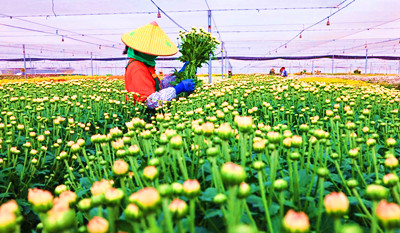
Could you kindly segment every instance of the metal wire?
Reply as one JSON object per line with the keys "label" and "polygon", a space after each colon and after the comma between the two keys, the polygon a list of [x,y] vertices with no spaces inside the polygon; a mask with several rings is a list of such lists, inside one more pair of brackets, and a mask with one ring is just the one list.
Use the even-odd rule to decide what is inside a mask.
{"label": "metal wire", "polygon": [[187,32],[187,30],[179,24],[167,14],[152,0],[150,0],[158,9],[160,11],[168,18],[176,25],[180,28]]}
{"label": "metal wire", "polygon": [[54,0],[52,0],[52,11],[55,17],[56,16],[57,16],[54,9]]}
{"label": "metal wire", "polygon": [[[272,50],[268,51],[267,54],[275,51],[287,45],[294,40],[299,36],[305,31],[321,23],[326,21],[329,18],[338,13],[349,6],[350,5],[356,1],[357,0],[352,0],[352,1],[343,7],[339,9],[333,13],[332,13],[328,16],[317,22],[305,28],[304,28],[292,38],[287,41],[281,45]],[[348,0],[345,0],[340,3],[337,5],[342,5],[343,3],[347,1]]]}
{"label": "metal wire", "polygon": [[[331,7],[327,6],[322,6],[320,7],[285,7],[263,8],[233,8],[215,9],[211,10],[217,12],[236,11],[269,11],[292,10],[315,10],[334,9],[338,6]],[[61,14],[57,14],[57,16],[89,16],[112,15],[116,15],[139,14],[155,14],[159,11],[132,11],[130,12],[114,12],[92,13],[73,13]],[[199,10],[177,10],[167,11],[170,13],[194,13],[205,12],[208,10],[197,9]],[[47,14],[33,14],[31,15],[16,15],[12,17],[51,17]]]}

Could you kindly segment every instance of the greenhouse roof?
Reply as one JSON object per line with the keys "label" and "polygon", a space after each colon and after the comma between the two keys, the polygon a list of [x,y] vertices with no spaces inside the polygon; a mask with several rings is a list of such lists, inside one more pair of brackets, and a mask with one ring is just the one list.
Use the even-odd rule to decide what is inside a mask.
{"label": "greenhouse roof", "polygon": [[211,33],[224,44],[224,49],[228,56],[255,57],[350,55],[365,55],[367,49],[370,56],[396,56],[400,51],[400,0],[394,0],[306,0],[300,1],[288,0],[272,1],[238,0],[234,1],[220,0],[151,0],[145,1],[111,0],[3,0],[0,16],[0,50],[1,58],[22,58],[22,45],[25,45],[27,55],[37,58],[50,57],[60,58],[89,57],[91,52],[97,58],[122,57],[123,45],[120,38],[122,34],[155,20],[176,44],[180,31],[189,30],[193,27],[208,29],[208,14],[211,9]]}

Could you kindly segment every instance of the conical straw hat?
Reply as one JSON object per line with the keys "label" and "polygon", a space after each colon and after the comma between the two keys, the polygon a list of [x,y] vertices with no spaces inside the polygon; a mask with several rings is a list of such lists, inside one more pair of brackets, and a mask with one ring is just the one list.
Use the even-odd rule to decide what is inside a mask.
{"label": "conical straw hat", "polygon": [[176,54],[178,51],[177,47],[155,21],[129,32],[122,35],[122,40],[124,44],[140,52],[145,53],[150,55],[161,56],[168,56]]}

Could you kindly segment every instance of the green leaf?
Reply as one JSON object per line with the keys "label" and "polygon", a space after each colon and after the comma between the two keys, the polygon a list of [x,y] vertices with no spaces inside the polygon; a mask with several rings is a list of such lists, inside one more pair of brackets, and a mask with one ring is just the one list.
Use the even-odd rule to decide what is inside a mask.
{"label": "green leaf", "polygon": [[325,214],[323,214],[321,220],[320,231],[318,232],[334,232],[333,229],[334,229],[333,226],[333,219]]}
{"label": "green leaf", "polygon": [[18,164],[16,167],[16,171],[18,176],[21,176],[22,171],[24,167],[23,164]]}
{"label": "green leaf", "polygon": [[262,198],[255,195],[251,195],[246,199],[248,203],[249,203],[254,207],[261,209],[259,210],[264,210],[264,207],[262,202]]}
{"label": "green leaf", "polygon": [[119,231],[128,232],[133,232],[133,225],[129,222],[126,220],[125,220],[120,219],[116,221],[116,227]]}
{"label": "green leaf", "polygon": [[8,193],[0,193],[0,198],[6,198],[11,196],[11,194],[7,192]]}
{"label": "green leaf", "polygon": [[291,201],[285,200],[284,202],[284,206],[290,207],[291,208],[295,209],[298,207]]}
{"label": "green leaf", "polygon": [[222,217],[223,215],[222,211],[219,209],[208,209],[205,214],[204,219],[212,218],[218,216],[218,217]]}
{"label": "green leaf", "polygon": [[195,230],[195,232],[198,233],[213,233],[214,231],[209,230],[203,227],[197,227],[196,225]]}
{"label": "green leaf", "polygon": [[213,201],[213,199],[218,192],[217,191],[215,188],[207,188],[202,194],[199,198],[200,200],[205,201]]}
{"label": "green leaf", "polygon": [[81,179],[79,180],[82,187],[86,188],[90,188],[92,185],[92,184],[89,179],[88,177],[81,177],[83,178],[79,178]]}
{"label": "green leaf", "polygon": [[278,204],[274,202],[273,202],[269,207],[270,216],[273,216],[277,214],[280,208]]}

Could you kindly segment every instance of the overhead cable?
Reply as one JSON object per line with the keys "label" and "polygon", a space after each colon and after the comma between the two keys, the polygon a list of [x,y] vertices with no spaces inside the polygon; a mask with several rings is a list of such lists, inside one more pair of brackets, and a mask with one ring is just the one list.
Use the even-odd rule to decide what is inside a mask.
{"label": "overhead cable", "polygon": [[184,31],[188,31],[186,29],[179,24],[167,14],[152,0],[150,0],[158,9],[160,11],[175,24],[180,28],[184,30]]}
{"label": "overhead cable", "polygon": [[[319,6],[315,7],[284,7],[262,8],[231,8],[215,9],[211,10],[217,12],[232,11],[269,11],[292,10],[315,10],[334,9],[338,7],[336,6],[331,7],[327,6]],[[116,15],[121,15],[144,14],[155,14],[159,11],[133,11],[129,12],[116,12],[82,13],[73,13],[57,14],[57,16],[93,16]],[[201,12],[205,12],[208,10],[197,9],[199,10],[177,10],[167,11],[170,13],[186,13]],[[15,15],[12,17],[51,17],[51,15],[45,14],[33,14],[29,15]],[[6,16],[0,16],[1,18]]]}
{"label": "overhead cable", "polygon": [[[51,26],[44,24],[38,23],[30,20],[22,19],[18,17],[14,17],[14,19],[15,19],[26,22],[50,28],[55,29],[59,31],[63,31],[73,33],[79,36],[87,36],[87,34],[79,33],[68,30],[63,29]],[[91,37],[98,40],[101,40],[109,42],[115,42],[113,41],[112,41],[100,38],[95,37]],[[0,15],[4,15],[4,16],[11,17],[10,15],[6,15],[7,14],[0,13]],[[122,44],[121,42],[120,44]]]}
{"label": "overhead cable", "polygon": [[[357,0],[353,0],[341,8],[336,11],[332,13],[328,16],[317,22],[305,28],[304,28],[292,38],[276,48],[267,52],[267,54],[277,50],[283,47],[288,45],[288,44],[294,40],[299,36],[305,31],[321,23],[326,21],[329,18],[338,13],[349,6],[350,5],[356,1]],[[345,0],[338,4],[341,5],[348,0]]]}
{"label": "overhead cable", "polygon": [[[43,33],[45,34],[49,34],[53,35],[57,33],[48,32],[40,30],[28,28],[16,26],[0,23],[0,25],[13,28],[30,31],[35,32]],[[115,46],[106,45],[92,42],[88,41],[86,41],[78,39],[68,36],[62,35],[58,35],[66,38],[76,41],[88,44],[90,44],[98,46],[102,45],[102,46],[111,48],[115,48]]]}

